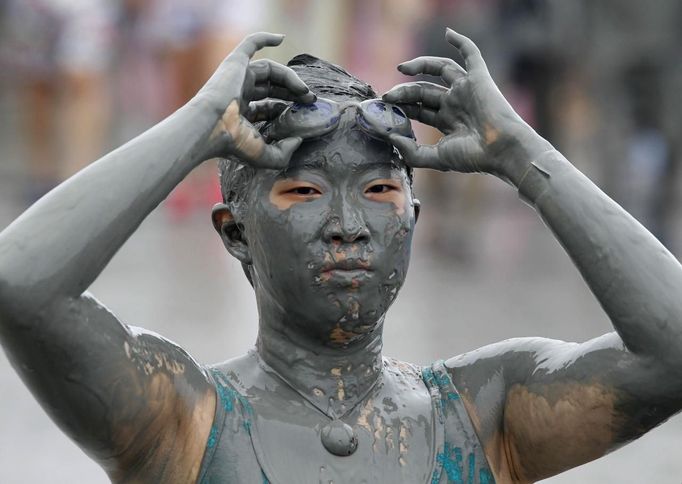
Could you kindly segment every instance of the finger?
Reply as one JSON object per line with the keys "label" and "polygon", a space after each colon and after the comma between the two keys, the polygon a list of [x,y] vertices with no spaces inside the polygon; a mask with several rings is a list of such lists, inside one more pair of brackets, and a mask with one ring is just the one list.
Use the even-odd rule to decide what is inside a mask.
{"label": "finger", "polygon": [[428,82],[412,82],[398,85],[392,88],[382,96],[382,99],[388,102],[400,104],[419,103],[433,109],[438,109],[442,103],[443,96],[447,94],[448,89],[442,86]]}
{"label": "finger", "polygon": [[251,34],[244,38],[234,51],[236,53],[245,55],[249,59],[259,50],[268,46],[276,46],[281,44],[285,36],[282,34],[276,34],[265,32],[259,32],[257,33]]}
{"label": "finger", "polygon": [[472,40],[465,36],[456,32],[450,28],[446,28],[446,40],[452,45],[458,49],[464,59],[466,70],[470,71],[473,69],[485,69],[486,66],[479,49]]}
{"label": "finger", "polygon": [[254,75],[255,84],[268,83],[278,85],[291,91],[292,95],[296,96],[303,102],[311,103],[315,101],[315,95],[311,93],[308,87],[298,76],[293,69],[268,59],[261,59],[256,61],[251,62],[249,68]]}
{"label": "finger", "polygon": [[302,96],[293,93],[289,90],[283,87],[277,85],[264,83],[265,84],[258,84],[252,88],[248,94],[248,101],[255,101],[267,98],[273,98],[287,101],[308,103],[308,97],[305,97],[306,101],[302,101]]}
{"label": "finger", "polygon": [[436,145],[420,145],[410,138],[398,135],[391,135],[389,138],[392,144],[397,148],[404,159],[407,165],[416,168],[429,168],[442,170],[441,163],[438,155],[438,151]]}
{"label": "finger", "polygon": [[288,103],[277,100],[263,100],[249,103],[246,113],[244,113],[245,118],[250,122],[253,123],[261,121],[269,121],[280,115],[289,105]]}
{"label": "finger", "polygon": [[259,159],[252,162],[253,165],[259,168],[274,169],[281,169],[286,168],[293,154],[300,145],[303,139],[299,137],[294,137],[292,138],[286,138],[275,143],[266,145],[262,155]]}
{"label": "finger", "polygon": [[412,76],[422,74],[440,76],[447,84],[451,85],[457,80],[466,75],[466,71],[453,60],[448,58],[425,56],[421,56],[398,65],[398,69],[401,73]]}
{"label": "finger", "polygon": [[410,118],[437,128],[438,118],[438,110],[430,108],[420,104],[397,104],[404,112]]}

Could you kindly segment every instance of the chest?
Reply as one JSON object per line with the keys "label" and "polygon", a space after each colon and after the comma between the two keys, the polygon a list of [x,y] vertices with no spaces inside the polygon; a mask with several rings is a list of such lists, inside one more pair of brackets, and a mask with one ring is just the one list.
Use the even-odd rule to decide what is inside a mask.
{"label": "chest", "polygon": [[419,382],[405,387],[404,382],[388,376],[369,397],[341,419],[353,432],[357,438],[357,447],[351,455],[339,456],[328,451],[322,443],[323,434],[331,419],[301,399],[296,393],[280,390],[274,399],[272,393],[265,396],[256,394],[251,396],[253,415],[251,434],[253,446],[264,473],[272,484],[297,482],[314,483],[390,483],[401,482],[422,483],[429,482],[435,459],[435,440],[436,432],[433,406],[430,394],[424,385]]}
{"label": "chest", "polygon": [[283,382],[263,377],[263,373],[253,373],[253,364],[237,365],[226,366],[213,370],[220,402],[202,466],[202,482],[253,482],[273,484],[308,483],[408,483],[463,482],[475,484],[492,484],[494,480],[479,442],[457,392],[441,363],[415,372],[410,365],[396,363],[383,374],[381,382],[354,408],[340,418],[358,438],[355,452],[345,456],[336,455],[326,449],[322,442],[325,428],[332,420]]}

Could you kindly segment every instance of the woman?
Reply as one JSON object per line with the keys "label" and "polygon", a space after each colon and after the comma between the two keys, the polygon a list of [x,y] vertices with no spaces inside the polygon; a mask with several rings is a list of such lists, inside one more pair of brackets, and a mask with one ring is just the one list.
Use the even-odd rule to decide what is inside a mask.
{"label": "woman", "polygon": [[[257,49],[282,42],[282,36],[258,33],[245,39],[224,62],[196,97],[167,120],[90,166],[43,198],[0,235],[0,333],[5,349],[25,382],[60,426],[118,482],[533,482],[591,460],[638,437],[679,410],[682,404],[680,304],[675,296],[682,280],[679,264],[650,234],[574,168],[516,115],[492,82],[478,50],[470,40],[449,30],[445,38],[463,54],[464,68],[445,58],[419,58],[399,66],[403,73],[440,75],[451,88],[424,83],[401,84],[376,100],[370,87],[340,69],[303,55],[288,68],[269,61],[248,62]],[[405,278],[419,205],[412,195],[409,166],[491,173],[512,184],[540,213],[575,262],[614,324],[615,332],[582,344],[534,338],[508,340],[422,369],[381,356],[384,316]],[[221,156],[224,202],[213,209],[213,222],[229,252],[240,261],[257,295],[260,333],[254,351],[210,368],[199,365],[180,348],[157,335],[123,325],[84,291],[148,213],[199,163]],[[406,116],[434,125],[446,135],[434,146],[416,145]]]}

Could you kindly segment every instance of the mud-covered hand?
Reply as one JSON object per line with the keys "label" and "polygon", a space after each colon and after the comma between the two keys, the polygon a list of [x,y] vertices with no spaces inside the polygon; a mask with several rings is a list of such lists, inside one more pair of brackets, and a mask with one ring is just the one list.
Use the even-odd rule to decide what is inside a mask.
{"label": "mud-covered hand", "polygon": [[[419,57],[399,65],[397,70],[408,75],[428,74],[440,77],[450,88],[427,82],[411,82],[396,86],[382,96],[385,101],[400,105],[409,117],[437,128],[445,134],[435,145],[420,145],[412,139],[396,135],[391,135],[391,141],[400,150],[408,165],[447,171],[491,173],[506,179],[511,177],[512,173],[523,169],[523,165],[529,162],[525,159],[513,159],[516,151],[512,148],[526,138],[539,137],[515,112],[494,83],[478,48],[470,39],[447,28],[445,40],[458,49],[464,61],[464,68],[451,59],[436,57]],[[541,139],[541,151],[548,149],[546,142]]]}
{"label": "mud-covered hand", "polygon": [[286,166],[292,154],[300,144],[301,138],[288,138],[268,145],[251,123],[271,119],[277,116],[288,104],[284,101],[314,102],[315,97],[292,69],[267,59],[251,61],[252,56],[259,50],[267,46],[277,46],[284,40],[284,35],[261,32],[249,35],[228,55],[197,95],[196,101],[216,113],[216,124],[209,138],[205,158],[235,156],[254,167],[278,169]]}

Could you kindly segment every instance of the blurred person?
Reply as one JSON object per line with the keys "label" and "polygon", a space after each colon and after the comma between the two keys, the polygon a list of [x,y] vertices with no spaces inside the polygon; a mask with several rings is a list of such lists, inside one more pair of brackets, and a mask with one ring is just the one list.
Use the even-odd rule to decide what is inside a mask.
{"label": "blurred person", "polygon": [[[91,165],[43,198],[0,234],[0,338],[14,367],[51,416],[117,482],[409,482],[454,483],[533,482],[585,463],[637,438],[682,409],[682,307],[677,296],[682,284],[682,267],[649,232],[586,178],[518,116],[495,85],[477,47],[467,38],[449,29],[445,39],[461,53],[462,67],[449,58],[421,56],[398,66],[405,75],[437,74],[447,86],[421,82],[399,84],[378,100],[372,87],[338,67],[308,55],[296,56],[288,67],[266,60],[249,61],[258,49],[280,44],[282,35],[251,34],[232,52],[193,99],[160,124]],[[570,256],[613,323],[615,331],[581,344],[538,338],[513,338],[423,368],[382,356],[383,321],[406,276],[420,204],[413,196],[410,173],[416,168],[491,174],[509,183],[538,212]],[[228,252],[239,261],[257,296],[259,333],[254,351],[217,365],[201,366],[182,349],[157,334],[123,324],[85,291],[145,218],[194,167],[220,156],[223,202],[213,207],[212,222]],[[417,144],[407,116],[440,129],[444,136],[434,145]]]}
{"label": "blurred person", "polygon": [[[347,24],[352,33],[344,44],[346,49],[344,57],[350,69],[358,73],[359,77],[376,79],[375,84],[378,91],[385,91],[403,79],[402,75],[393,68],[400,60],[412,55],[418,48],[415,42],[416,29],[427,12],[419,0],[378,0],[370,2],[355,0],[350,3]],[[401,32],[401,35],[389,44],[380,41],[390,36],[392,32]]]}
{"label": "blurred person", "polygon": [[623,75],[630,108],[631,125],[624,140],[625,161],[618,174],[620,197],[623,201],[623,206],[629,211],[660,239],[665,242],[669,240],[669,230],[667,220],[668,211],[662,202],[668,199],[666,192],[670,189],[668,180],[672,178],[673,163],[670,142],[661,127],[662,109],[662,97],[661,68],[649,59],[640,59],[626,69]]}
{"label": "blurred person", "polygon": [[5,22],[5,34],[7,41],[2,51],[3,63],[12,68],[20,95],[22,121],[28,178],[25,193],[27,201],[34,201],[64,178],[73,174],[102,153],[108,132],[110,104],[107,76],[113,50],[117,4],[106,0],[8,0]]}
{"label": "blurred person", "polygon": [[569,153],[573,163],[600,186],[605,175],[601,166],[590,162],[593,154],[599,150],[597,135],[599,110],[592,94],[584,67],[568,63],[559,75],[560,81],[551,92],[550,104],[552,117],[556,126],[556,134],[557,142],[565,153]]}
{"label": "blurred person", "polygon": [[664,134],[654,126],[639,125],[635,127],[625,143],[626,154],[620,175],[623,204],[633,215],[644,224],[661,240],[667,240],[667,235],[664,216],[666,211],[660,206],[660,201],[663,196],[667,178],[671,163],[671,156],[669,144]]}
{"label": "blurred person", "polygon": [[[478,251],[474,248],[479,246],[486,224],[495,223],[493,217],[486,217],[490,210],[485,197],[488,188],[479,177],[443,177],[431,171],[422,171],[416,175],[416,188],[425,204],[439,209],[423,214],[421,224],[425,229],[419,233],[433,253],[459,264],[463,269],[482,262],[477,258]],[[466,33],[482,39],[493,35],[491,2],[466,0],[429,0],[420,4],[421,15],[416,18],[413,51],[432,56],[447,56],[452,54],[442,40],[442,31],[449,25],[457,26]],[[440,132],[430,126],[417,124],[416,131],[419,139],[426,143],[435,143],[440,137]],[[425,75],[422,79],[437,83],[441,82],[439,78]]]}
{"label": "blurred person", "polygon": [[[249,32],[253,31],[258,23],[262,22],[266,3],[262,0],[152,0],[144,5],[146,12],[140,17],[141,23],[140,27],[152,43],[159,57],[162,76],[167,81],[165,111],[162,116],[172,113],[191,99],[209,77],[214,67],[222,58],[226,48],[231,49]],[[209,206],[219,200],[220,193],[215,184],[216,172],[214,167],[203,165],[175,190],[168,200],[168,207],[175,218],[180,219],[192,214],[195,210]]]}

